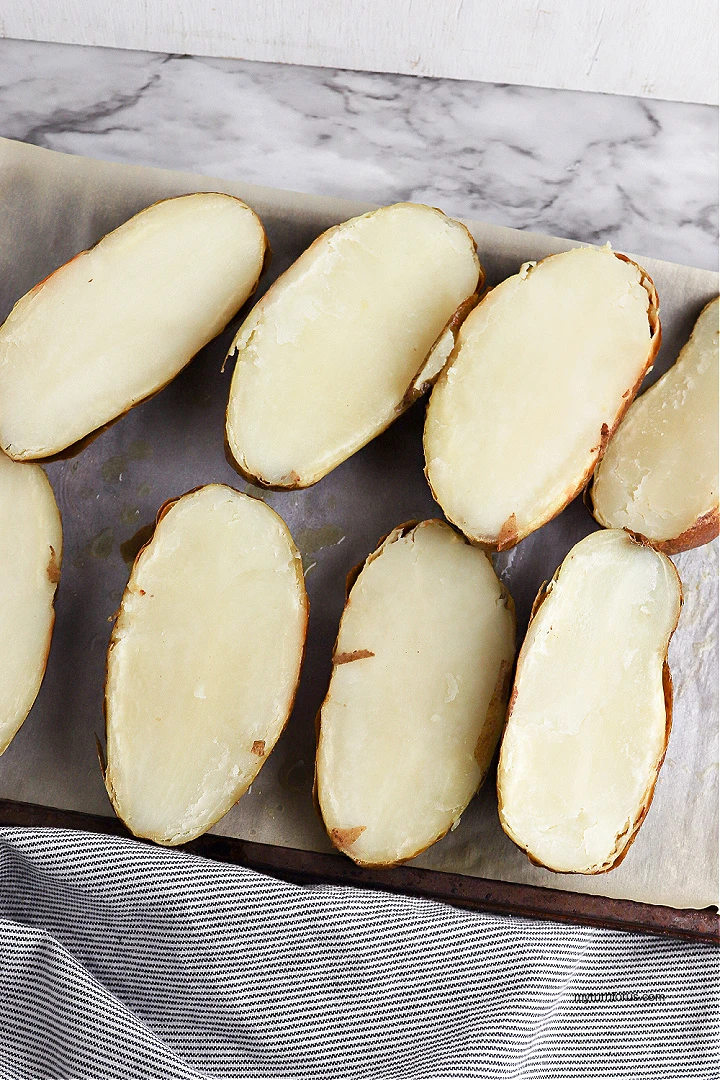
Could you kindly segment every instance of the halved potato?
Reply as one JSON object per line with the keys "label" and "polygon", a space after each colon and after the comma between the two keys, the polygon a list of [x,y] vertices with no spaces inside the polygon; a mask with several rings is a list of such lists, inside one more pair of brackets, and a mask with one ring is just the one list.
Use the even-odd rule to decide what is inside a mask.
{"label": "halved potato", "polygon": [[334,845],[361,865],[388,866],[410,859],[434,843],[457,824],[463,811],[484,780],[500,734],[514,656],[515,622],[513,603],[486,556],[441,520],[398,527],[366,561],[349,593],[339,630],[330,685],[320,716],[317,762],[317,796],[324,822]]}
{"label": "halved potato", "polygon": [[434,388],[429,402],[425,432],[426,474],[435,497],[447,515],[474,542],[499,550],[507,549],[555,516],[583,489],[616,426],[632,400],[659,347],[658,301],[653,284],[641,267],[608,249],[578,248],[529,264],[491,291],[462,324],[453,358]]}
{"label": "halved potato", "polygon": [[134,834],[171,846],[194,838],[215,823],[249,787],[285,726],[293,703],[303,653],[308,611],[300,556],[282,519],[268,506],[223,485],[207,485],[162,508],[153,538],[138,555],[125,592],[109,646],[106,692],[107,763],[104,781],[116,812]]}
{"label": "halved potato", "polygon": [[692,334],[673,367],[664,376],[633,403],[596,470],[589,492],[595,519],[606,528],[625,528],[645,537],[657,548],[669,555],[707,543],[718,535],[718,352],[720,297],[707,305],[699,317]]}
{"label": "halved potato", "polygon": [[668,646],[680,614],[682,592],[678,575],[670,559],[620,531],[597,531],[571,549],[550,585],[541,589],[520,655],[502,743],[498,773],[498,802],[502,829],[537,863],[553,871],[593,874],[609,871],[623,859],[649,807],[670,734],[672,686],[667,660]]}
{"label": "halved potato", "polygon": [[147,208],[64,265],[19,300],[0,329],[0,446],[14,459],[37,459],[55,455],[108,423],[168,384],[202,347],[218,334],[256,288],[266,254],[266,237],[258,216],[240,200],[220,193],[199,193],[161,201]]}
{"label": "halved potato", "polygon": [[0,754],[4,752],[29,713],[41,685],[49,652],[54,622],[54,599],[60,572],[62,553],[61,519],[49,481],[40,466],[15,463],[0,452]]}
{"label": "halved potato", "polygon": [[244,478],[268,488],[301,488],[313,484],[385,429],[437,376],[453,348],[457,323],[473,304],[483,277],[472,238],[464,226],[427,206],[404,203],[385,207],[335,226],[320,236],[258,302],[238,333],[230,352],[238,354],[227,410],[227,447]]}

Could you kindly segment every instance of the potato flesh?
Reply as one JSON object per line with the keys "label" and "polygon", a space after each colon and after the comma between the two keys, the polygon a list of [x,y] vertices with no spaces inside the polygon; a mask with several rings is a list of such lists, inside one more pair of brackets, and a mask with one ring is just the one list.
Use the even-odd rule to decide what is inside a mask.
{"label": "potato flesh", "polygon": [[498,792],[501,822],[507,834],[535,860],[558,872],[594,873],[610,868],[632,839],[638,819],[649,802],[666,745],[667,722],[662,669],[681,606],[680,582],[668,558],[636,543],[625,532],[601,531],[590,535],[574,547],[562,565],[558,579],[532,620],[519,659],[509,718],[503,738],[498,775]]}
{"label": "potato flesh", "polygon": [[155,204],[103,238],[97,246],[71,260],[20,300],[0,330],[0,446],[16,459],[41,458],[59,452],[110,421],[169,382],[209,340],[218,334],[254,290],[264,260],[265,238],[260,220],[245,204],[229,196],[207,193],[180,197]]}
{"label": "potato flesh", "polygon": [[268,506],[221,485],[210,485],[182,498],[162,517],[151,543],[141,552],[125,592],[109,652],[106,696],[107,738],[106,784],[118,814],[135,834],[174,845],[200,834],[222,816],[247,789],[282,730],[292,704],[303,652],[307,607],[300,558],[281,519]]}
{"label": "potato flesh", "polygon": [[691,337],[673,366],[662,378],[634,402],[612,440],[595,476],[592,493],[595,516],[600,523],[610,528],[627,528],[654,541],[666,541],[682,537],[697,521],[718,508],[718,348],[720,300],[715,300],[705,308],[697,322]]}
{"label": "potato flesh", "polygon": [[383,430],[398,414],[428,354],[459,306],[473,294],[478,284],[479,267],[473,241],[462,225],[425,206],[399,204],[353,219],[325,233],[294,264],[255,307],[232,345],[238,354],[228,407],[227,436],[229,448],[244,473],[274,487],[294,487],[311,485]]}
{"label": "potato flesh", "polygon": [[649,298],[636,267],[623,261],[606,249],[577,249],[548,258],[531,270],[511,277],[492,290],[461,326],[454,359],[434,387],[428,409],[425,434],[426,471],[434,494],[448,517],[472,539],[491,545],[521,538],[557,514],[584,484],[600,452],[603,424],[611,429],[650,360]]}
{"label": "potato flesh", "polygon": [[41,685],[50,644],[54,620],[53,604],[59,576],[62,553],[62,534],[60,517],[51,487],[40,466],[15,463],[0,452],[0,754],[5,750],[29,713]]}
{"label": "potato flesh", "polygon": [[356,579],[342,618],[330,687],[322,709],[317,765],[318,796],[325,824],[333,840],[357,862],[385,866],[411,857],[430,845],[456,823],[484,777],[498,739],[504,711],[501,690],[507,683],[514,652],[514,613],[485,553],[471,547],[443,522],[425,522],[403,537],[394,533]]}

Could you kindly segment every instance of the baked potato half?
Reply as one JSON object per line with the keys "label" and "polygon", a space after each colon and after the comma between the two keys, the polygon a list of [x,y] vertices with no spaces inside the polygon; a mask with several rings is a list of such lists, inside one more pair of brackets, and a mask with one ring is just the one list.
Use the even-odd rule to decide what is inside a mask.
{"label": "baked potato half", "polygon": [[540,591],[519,657],[501,748],[497,782],[500,819],[504,832],[538,864],[556,872],[594,874],[610,871],[623,860],[649,808],[670,735],[673,689],[667,659],[669,643],[679,618],[682,601],[681,581],[670,559],[622,531],[608,530],[593,533],[572,548],[551,583]]}
{"label": "baked potato half", "polygon": [[436,378],[453,348],[458,323],[476,301],[483,276],[472,237],[464,226],[427,206],[404,203],[382,208],[335,226],[321,235],[273,285],[252,310],[234,341],[229,355],[237,354],[227,410],[226,439],[230,460],[245,479],[262,486],[281,490],[311,486],[390,425]]}
{"label": "baked potato half", "polygon": [[54,602],[62,561],[62,532],[60,514],[48,479],[40,466],[14,462],[0,451],[0,753],[4,752],[28,715],[40,688],[46,667],[54,623]]}
{"label": "baked potato half", "polygon": [[658,549],[669,555],[705,544],[717,536],[719,528],[718,495],[718,351],[720,298],[709,303],[700,314],[690,338],[681,351],[674,366],[632,404],[595,471],[588,493],[594,516],[605,528],[625,528],[648,539]]}
{"label": "baked potato half", "polygon": [[349,592],[338,635],[329,690],[320,713],[316,776],[317,797],[324,822],[334,845],[362,866],[391,866],[414,857],[456,826],[467,804],[484,781],[500,735],[514,656],[515,622],[513,602],[495,574],[489,558],[444,522],[432,520],[396,528],[366,561]]}
{"label": "baked potato half", "polygon": [[109,645],[105,702],[107,744],[106,787],[116,812],[134,834],[169,846],[197,837],[223,816],[250,786],[284,728],[293,703],[303,655],[308,609],[300,556],[282,519],[265,504],[223,485],[213,484],[189,493],[162,508],[153,537],[136,558]]}
{"label": "baked potato half", "polygon": [[652,281],[640,266],[606,248],[576,248],[528,265],[490,291],[462,324],[452,358],[433,389],[428,407],[424,438],[427,479],[446,516],[476,543],[497,550],[507,549],[557,515],[585,487],[608,442],[637,391],[660,345],[659,303]]}
{"label": "baked potato half", "polygon": [[263,227],[257,215],[239,199],[221,193],[198,193],[165,200],[148,207],[100,240],[94,248],[76,255],[18,301],[0,329],[0,446],[12,459],[25,460],[46,458],[66,450],[166,386],[203,346],[219,333],[256,288],[268,249]]}

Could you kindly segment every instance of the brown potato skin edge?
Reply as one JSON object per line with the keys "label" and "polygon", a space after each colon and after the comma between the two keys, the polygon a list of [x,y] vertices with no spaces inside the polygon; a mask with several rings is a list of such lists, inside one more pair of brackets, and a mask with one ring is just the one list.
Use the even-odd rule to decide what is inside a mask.
{"label": "brown potato skin edge", "polygon": [[[517,842],[506,827],[499,781],[497,787],[498,813],[503,830],[512,842],[525,853],[532,864],[554,873],[593,876],[610,872],[622,863],[635,839],[652,802],[658,776],[665,759],[672,726],[673,684],[667,657],[670,643],[679,621],[683,603],[682,583],[676,568],[668,559],[679,584],[679,602],[677,619],[669,634],[667,648],[662,667],[662,683],[665,708],[665,736],[662,751],[649,781],[635,818],[627,830],[616,838],[616,847],[610,857],[612,861],[607,865],[582,871],[558,870],[536,859],[527,849]],[[543,583],[534,601],[529,626],[544,601],[552,590],[552,586],[558,578],[562,567],[562,563],[550,583]],[[517,688],[514,683],[509,703],[503,733],[510,719],[517,696]],[[654,547],[639,535],[628,533],[632,540],[643,546]],[[524,643],[517,658],[516,673],[519,668],[523,657]]]}
{"label": "brown potato skin edge", "polygon": [[441,340],[449,330],[452,334],[455,343],[460,327],[470,313],[478,304],[484,295],[485,270],[478,261],[479,277],[475,292],[468,297],[460,304],[436,339],[420,367],[416,373],[410,386],[399,407],[398,416],[408,408],[431,388],[449,364],[454,349],[454,345],[442,366],[434,375],[421,379],[422,372],[424,367]]}
{"label": "brown potato skin edge", "polygon": [[[647,545],[668,556],[676,554],[703,546],[717,538],[720,533],[720,509],[716,507],[700,517],[687,529],[677,537],[664,540],[656,540],[639,533],[632,534],[642,538]],[[585,494],[585,503],[595,519],[603,528],[612,528],[596,510],[593,503],[592,492],[595,479],[594,473]]]}
{"label": "brown potato skin edge", "polygon": [[[335,848],[361,867],[382,869],[403,865],[420,855],[446,836],[459,821],[462,814],[483,785],[490,770],[490,764],[481,776],[475,789],[457,819],[431,840],[423,844],[411,854],[401,859],[385,862],[364,861],[337,844],[323,817],[319,799],[317,769],[318,755],[322,731],[321,714],[329,695],[329,688],[316,715],[315,722],[316,748],[315,767],[312,791],[313,804]],[[456,527],[441,519],[427,519],[423,522],[411,521],[400,525],[381,538],[375,550],[361,563],[349,571],[346,582],[346,607],[353,586],[363,568],[379,556],[386,545],[400,539],[420,525],[436,522],[448,526],[466,543],[471,543]],[[488,711],[499,708],[504,712],[504,703],[498,699],[504,693],[507,698],[515,665],[513,661],[503,681],[504,685],[488,704]],[[506,607],[511,611],[514,632],[516,627],[516,615],[514,601],[506,586],[498,580],[503,592]],[[499,730],[496,747],[502,733],[502,725],[498,725]],[[334,658],[337,648],[339,630],[333,651]]]}
{"label": "brown potato skin edge", "polygon": [[[225,433],[224,437],[225,455],[228,464],[247,482],[262,489],[280,492],[306,489],[317,483],[389,428],[406,410],[432,386],[449,364],[452,352],[443,366],[435,375],[416,386],[417,381],[430,356],[442,337],[450,330],[455,339],[460,326],[470,312],[480,301],[484,293],[486,274],[477,254],[477,245],[471,233],[463,223],[451,218],[457,225],[461,226],[471,240],[478,269],[478,281],[474,292],[460,304],[443,328],[415,373],[403,398],[390,418],[347,457],[322,473],[305,482],[295,473],[289,474],[297,476],[297,481],[287,484],[270,483],[247,469],[234,456],[229,444],[227,431],[231,387],[225,414]],[[329,235],[346,225],[352,218],[332,226],[319,235],[297,259],[308,253]],[[261,299],[272,294],[288,271],[286,270],[270,287]],[[401,203],[388,205],[414,205],[429,208],[424,204]],[[444,211],[429,207],[445,217]],[[232,346],[225,361],[233,354]],[[379,211],[389,207],[378,207]],[[296,259],[288,269],[295,265]]]}
{"label": "brown potato skin edge", "polygon": [[[264,225],[255,211],[242,200],[222,192],[202,191],[157,200],[133,215],[114,229],[104,235],[92,246],[79,252],[60,266],[25,293],[16,303],[28,296],[42,289],[49,280],[73,262],[93,250],[108,235],[127,224],[141,214],[163,203],[173,201],[178,198],[187,198],[196,195],[222,195],[242,204],[255,216],[261,228],[264,243],[263,260],[257,280],[247,298],[216,337],[223,332],[257,290],[259,282],[270,262],[272,254]],[[13,460],[21,462],[52,462],[71,459],[77,456],[102,434],[125,416],[134,408],[150,400],[160,393],[194,360],[198,353],[194,353],[179,370],[160,386],[135,402],[100,427],[94,429],[78,440],[57,451],[31,458],[27,457],[16,457],[3,449],[4,453]],[[204,348],[215,338],[211,338],[200,348]]]}
{"label": "brown potato skin edge", "polygon": [[720,533],[720,515],[718,507],[699,518],[691,527],[675,539],[664,541],[649,541],[657,550],[667,555],[676,554],[702,546],[717,538]]}
{"label": "brown potato skin edge", "polygon": [[[25,715],[9,738],[4,743],[0,742],[0,758],[7,750],[27,719],[34,705],[43,683],[47,668],[56,618],[56,605],[60,584],[60,576],[62,568],[62,549],[58,560],[57,554],[51,546],[52,556],[55,560],[55,564],[57,576],[55,582],[56,587],[52,599],[50,617],[44,654],[40,664],[40,677],[36,694]],[[51,485],[46,475],[46,482],[51,493],[60,524],[62,536],[62,517]]]}
{"label": "brown potato skin edge", "polygon": [[[578,483],[563,496],[563,501],[553,511],[523,530],[506,530],[506,521],[497,537],[490,537],[465,534],[470,543],[490,552],[507,550],[560,514],[579,494],[585,490],[606,450],[607,446],[637,394],[648,371],[652,366],[661,344],[661,326],[659,316],[659,299],[653,281],[644,269],[627,256],[613,251],[615,257],[637,268],[640,273],[640,283],[645,289],[649,297],[648,320],[650,328],[649,350],[645,364],[636,382],[624,393],[620,409],[611,426],[603,424],[599,436],[596,456]],[[427,465],[424,472],[433,497],[438,504],[442,505],[429,479]],[[452,353],[443,371],[450,367],[454,359]],[[492,292],[488,290],[483,299]],[[556,257],[550,254],[547,259]],[[540,266],[544,259],[537,262]],[[451,523],[460,528],[456,522]]]}
{"label": "brown potato skin edge", "polygon": [[[187,843],[205,833],[224,817],[249,789],[284,731],[292,713],[298,689],[306,652],[309,605],[300,556],[287,525],[277,512],[273,511],[280,519],[290,539],[299,569],[298,578],[304,600],[304,618],[302,647],[294,687],[289,702],[285,719],[272,746],[258,759],[258,767],[247,785],[232,805],[221,811],[214,819],[193,835],[174,841],[160,840],[153,836],[135,833],[120,812],[111,783],[106,779],[107,763],[105,753],[97,735],[95,736],[97,753],[104,785],[115,813],[133,835],[148,839],[161,846],[172,847]],[[206,484],[190,489],[182,495],[166,500],[158,510],[153,533],[138,552],[131,568],[120,606],[113,618],[113,624],[105,662],[105,686],[103,698],[103,713],[106,743],[108,716],[107,705],[109,656],[116,642],[116,630],[124,599],[129,590],[131,580],[143,552],[153,542],[158,525],[173,506],[183,498],[199,491],[208,486],[228,487],[234,493],[253,498],[225,484]]]}

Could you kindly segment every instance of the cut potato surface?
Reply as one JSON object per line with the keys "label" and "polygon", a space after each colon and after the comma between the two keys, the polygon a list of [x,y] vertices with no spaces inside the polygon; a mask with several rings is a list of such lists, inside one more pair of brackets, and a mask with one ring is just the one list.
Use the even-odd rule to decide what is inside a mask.
{"label": "cut potato surface", "polygon": [[679,576],[668,558],[618,530],[592,533],[572,549],[548,589],[541,591],[519,658],[501,750],[498,774],[498,799],[501,824],[510,838],[538,863],[553,871],[594,874],[610,870],[623,859],[648,809],[670,734],[672,689],[667,661],[668,646],[679,617],[682,598]]}
{"label": "cut potato surface", "polygon": [[236,198],[218,193],[199,193],[158,202],[104,237],[95,247],[76,256],[20,299],[0,329],[0,446],[14,459],[44,458],[58,453],[105,425],[169,383],[203,346],[219,333],[256,288],[265,257],[266,243],[263,226],[253,211]]}
{"label": "cut potato surface", "polygon": [[62,553],[62,533],[60,516],[50,484],[41,466],[15,463],[0,452],[0,753],[4,752],[28,714],[40,688],[49,652],[54,621],[54,598],[59,578]]}
{"label": "cut potato surface", "polygon": [[675,365],[631,406],[596,471],[590,492],[595,519],[607,528],[624,528],[641,535],[668,555],[710,542],[718,533],[718,351],[720,298],[706,305]]}
{"label": "cut potato surface", "polygon": [[350,220],[323,233],[259,301],[240,330],[230,351],[238,354],[227,411],[227,444],[238,469],[247,479],[268,487],[300,488],[314,483],[385,429],[435,379],[453,348],[456,324],[474,302],[481,272],[473,240],[465,227],[428,206],[399,203]]}
{"label": "cut potato surface", "polygon": [[433,494],[447,515],[472,540],[498,550],[508,548],[558,514],[582,490],[657,351],[660,337],[656,294],[651,281],[639,266],[606,249],[581,248],[551,256],[536,265],[530,264],[492,290],[467,318],[460,330],[454,356],[432,391],[425,429],[426,472]]}
{"label": "cut potato surface", "polygon": [[322,816],[333,843],[359,864],[385,866],[404,861],[423,851],[453,827],[485,777],[501,732],[514,653],[515,623],[512,600],[496,576],[488,557],[441,521],[428,521],[395,530],[366,562],[350,591],[340,626],[329,690],[321,711],[317,764],[317,793]]}
{"label": "cut potato surface", "polygon": [[300,557],[282,519],[266,505],[222,485],[210,485],[187,494],[161,512],[153,538],[136,559],[110,642],[106,690],[107,760],[105,783],[116,811],[132,832],[164,844],[177,844],[194,838],[215,823],[246,791],[279,737],[291,710],[302,659],[308,610]]}

